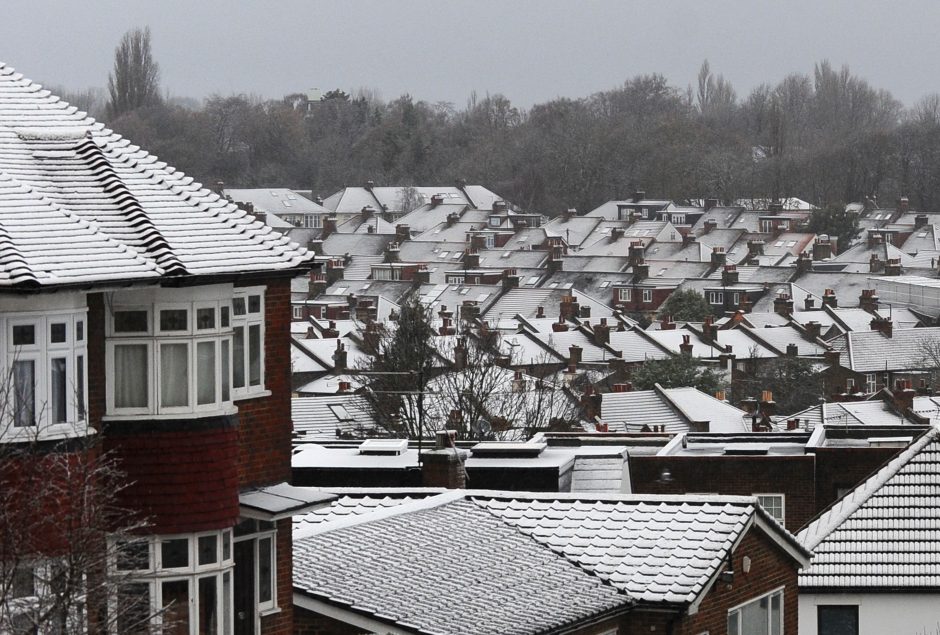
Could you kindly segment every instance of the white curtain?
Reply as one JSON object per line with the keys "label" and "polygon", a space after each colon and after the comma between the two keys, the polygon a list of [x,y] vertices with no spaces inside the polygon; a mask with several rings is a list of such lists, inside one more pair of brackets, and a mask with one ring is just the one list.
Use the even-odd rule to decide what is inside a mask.
{"label": "white curtain", "polygon": [[215,381],[216,375],[215,342],[213,341],[197,343],[197,404],[200,405],[215,403],[216,399]]}
{"label": "white curtain", "polygon": [[148,374],[147,345],[143,344],[114,345],[114,400],[116,408],[146,408],[148,404]]}
{"label": "white curtain", "polygon": [[185,407],[189,405],[189,381],[188,377],[189,365],[189,346],[185,343],[169,343],[160,345],[161,371],[160,379],[161,393],[161,407]]}
{"label": "white curtain", "polygon": [[31,426],[35,424],[34,414],[35,410],[35,360],[18,360],[13,363],[12,371],[14,384],[14,414],[15,420],[14,425],[18,427]]}
{"label": "white curtain", "polygon": [[53,419],[53,423],[63,423],[67,421],[67,376],[66,372],[67,362],[66,358],[52,358],[51,363],[51,412]]}

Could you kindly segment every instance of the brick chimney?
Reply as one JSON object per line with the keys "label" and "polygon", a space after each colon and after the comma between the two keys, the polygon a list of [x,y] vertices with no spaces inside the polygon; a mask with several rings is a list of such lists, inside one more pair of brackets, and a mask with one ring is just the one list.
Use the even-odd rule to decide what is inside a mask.
{"label": "brick chimney", "polygon": [[311,252],[317,255],[323,255],[323,241],[320,239],[312,239],[307,242],[307,249]]}
{"label": "brick chimney", "polygon": [[901,276],[902,270],[900,258],[889,258],[886,262],[884,272],[886,276]]}
{"label": "brick chimney", "polygon": [[914,398],[918,393],[913,388],[911,380],[907,379],[896,380],[894,390],[892,391],[894,404],[897,410],[901,413],[906,413],[912,409]]}
{"label": "brick chimney", "polygon": [[785,317],[792,315],[793,309],[793,300],[789,294],[781,292],[776,297],[773,302],[774,312]]}
{"label": "brick chimney", "polygon": [[839,351],[833,350],[825,350],[823,355],[825,363],[831,366],[840,366],[841,360],[841,355]]}
{"label": "brick chimney", "polygon": [[454,370],[459,371],[464,369],[467,367],[468,359],[468,352],[465,338],[461,337],[458,338],[454,348]]}
{"label": "brick chimney", "polygon": [[928,222],[928,216],[925,214],[917,214],[915,217],[914,229],[919,229],[926,226]]}
{"label": "brick chimney", "polygon": [[838,308],[838,300],[836,295],[833,289],[825,289],[822,299],[822,304],[831,308]]}
{"label": "brick chimney", "polygon": [[824,260],[832,257],[832,243],[828,236],[826,237],[817,237],[813,247],[812,259],[815,261]]}
{"label": "brick chimney", "polygon": [[480,265],[480,257],[477,248],[469,247],[464,251],[463,262],[464,269],[478,269]]}
{"label": "brick chimney", "polygon": [[560,306],[560,316],[565,320],[571,320],[577,317],[580,317],[580,306],[575,296],[569,295],[561,297]]}
{"label": "brick chimney", "polygon": [[676,330],[676,324],[669,315],[664,315],[661,319],[660,326],[660,330]]}
{"label": "brick chimney", "polygon": [[764,240],[747,240],[747,245],[750,258],[756,256],[764,255]]}
{"label": "brick chimney", "polygon": [[735,264],[728,265],[724,265],[722,272],[722,286],[732,286],[738,284],[739,280],[739,273]]}
{"label": "brick chimney", "polygon": [[334,258],[327,261],[326,272],[326,276],[327,284],[330,285],[339,280],[344,279],[345,261],[341,258]]}
{"label": "brick chimney", "polygon": [[628,261],[630,266],[636,266],[644,261],[645,251],[644,245],[642,241],[632,241],[629,247],[628,254]]}
{"label": "brick chimney", "polygon": [[646,195],[645,191],[641,190],[636,190],[633,195],[632,202],[636,203],[641,201],[645,199],[645,195]]}
{"label": "brick chimney", "polygon": [[791,343],[786,345],[786,357],[799,357],[799,349],[796,343]]}
{"label": "brick chimney", "polygon": [[909,210],[909,200],[907,196],[903,196],[898,200],[897,211],[899,215],[907,213]]}
{"label": "brick chimney", "polygon": [[575,367],[581,363],[582,355],[582,347],[575,345],[571,345],[569,348],[569,366]]}
{"label": "brick chimney", "polygon": [[336,348],[333,354],[334,366],[334,370],[345,370],[347,367],[347,352],[342,341],[338,339]]}
{"label": "brick chimney", "polygon": [[711,263],[712,267],[716,268],[724,266],[726,262],[727,256],[724,247],[713,247],[711,255]]}
{"label": "brick chimney", "polygon": [[872,313],[876,312],[879,307],[879,297],[875,289],[863,289],[859,298],[859,307],[867,312]]}
{"label": "brick chimney", "polygon": [[805,253],[800,253],[796,261],[796,271],[797,275],[802,275],[811,271],[812,269],[812,260],[808,254],[804,252]]}
{"label": "brick chimney", "polygon": [[807,295],[804,300],[804,311],[810,311],[815,309],[815,298],[811,295]]}
{"label": "brick chimney", "polygon": [[516,269],[512,268],[513,269],[507,269],[503,271],[502,282],[502,286],[503,290],[508,291],[509,289],[518,288],[520,283],[520,278]]}
{"label": "brick chimney", "polygon": [[468,450],[456,448],[456,430],[438,430],[435,434],[435,445],[433,450],[426,451],[421,454],[422,472],[422,484],[426,487],[441,487],[449,489],[460,489],[466,487],[467,477],[464,463],[470,454]]}
{"label": "brick chimney", "polygon": [[704,209],[706,212],[718,206],[719,202],[719,198],[706,198],[704,201]]}
{"label": "brick chimney", "polygon": [[323,225],[321,233],[321,238],[325,239],[330,235],[336,232],[338,220],[335,213],[329,213],[323,220]]}
{"label": "brick chimney", "polygon": [[611,390],[614,393],[618,393],[631,392],[633,389],[633,385],[629,381],[624,383],[617,383],[612,385]]}
{"label": "brick chimney", "polygon": [[406,241],[410,239],[410,226],[407,224],[397,224],[395,227],[395,241],[399,243],[399,244]]}
{"label": "brick chimney", "polygon": [[336,326],[336,321],[330,320],[327,328],[323,330],[322,337],[325,339],[331,339],[339,337],[339,332]]}
{"label": "brick chimney", "polygon": [[810,341],[814,341],[821,336],[821,324],[816,321],[807,321],[803,326],[804,332]]}
{"label": "brick chimney", "polygon": [[443,336],[456,334],[456,330],[453,325],[453,311],[449,311],[446,305],[442,305],[438,313],[439,318],[442,324],[439,328],[439,334]]}
{"label": "brick chimney", "polygon": [[400,245],[396,242],[392,241],[387,244],[384,254],[384,262],[389,263],[396,263],[400,261]]}
{"label": "brick chimney", "polygon": [[564,332],[568,331],[568,326],[565,319],[564,315],[559,315],[558,320],[552,324],[552,332]]}
{"label": "brick chimney", "polygon": [[327,279],[326,274],[312,271],[309,273],[308,284],[308,292],[307,299],[314,299],[323,293],[327,286]]}
{"label": "brick chimney", "polygon": [[602,413],[602,405],[603,399],[602,395],[596,392],[591,385],[586,387],[585,391],[580,398],[580,403],[584,413],[585,418],[589,421],[593,421],[597,417],[601,417]]}
{"label": "brick chimney", "polygon": [[876,316],[870,321],[871,330],[880,332],[887,337],[891,339],[893,332],[893,324],[890,319]]}
{"label": "brick chimney", "polygon": [[705,316],[702,326],[702,331],[703,335],[706,339],[711,341],[715,341],[716,337],[715,329],[712,316]]}
{"label": "brick chimney", "polygon": [[539,305],[536,309],[536,316],[534,316],[538,319],[541,319],[545,317],[544,310],[544,306]]}
{"label": "brick chimney", "polygon": [[773,393],[768,390],[764,390],[762,393],[759,409],[761,416],[767,419],[776,414],[776,403],[773,398]]}
{"label": "brick chimney", "polygon": [[593,342],[598,346],[608,345],[610,340],[609,335],[611,331],[606,318],[601,318],[600,323],[593,326]]}
{"label": "brick chimney", "polygon": [[460,309],[460,318],[465,322],[472,322],[480,316],[480,308],[476,300],[463,300]]}
{"label": "brick chimney", "polygon": [[417,286],[430,283],[430,272],[425,264],[420,264],[412,275],[412,285]]}
{"label": "brick chimney", "polygon": [[679,347],[682,355],[688,356],[692,355],[693,346],[690,340],[690,335],[684,334],[682,337],[682,342]]}
{"label": "brick chimney", "polygon": [[634,275],[634,279],[638,281],[646,279],[649,277],[649,265],[645,261],[641,261],[641,262],[633,266]]}

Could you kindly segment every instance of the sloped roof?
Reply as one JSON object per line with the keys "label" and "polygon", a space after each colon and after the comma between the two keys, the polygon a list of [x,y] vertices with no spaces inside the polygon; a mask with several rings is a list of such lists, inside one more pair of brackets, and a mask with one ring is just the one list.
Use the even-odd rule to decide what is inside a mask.
{"label": "sloped roof", "polygon": [[[294,532],[294,585],[300,595],[421,633],[536,633],[572,625],[606,611],[631,608],[634,603],[691,605],[705,593],[744,534],[756,524],[798,563],[805,564],[808,554],[762,510],[753,497],[703,496],[674,497],[572,494],[540,494],[458,490],[396,505],[378,507]],[[492,611],[493,602],[498,602],[500,611]]]}
{"label": "sloped roof", "polygon": [[940,586],[940,508],[935,503],[940,488],[940,431],[933,428],[853,490],[840,499],[797,535],[803,546],[815,552],[810,567],[800,574],[800,587],[816,589],[834,589],[937,590]]}
{"label": "sloped roof", "polygon": [[892,336],[888,337],[878,331],[855,331],[846,333],[832,341],[834,348],[841,351],[840,365],[858,372],[869,372],[918,369],[923,366],[923,347],[927,342],[940,341],[940,327],[929,328],[893,329]]}
{"label": "sloped roof", "polygon": [[376,427],[368,402],[361,395],[349,394],[338,394],[321,397],[296,397],[291,399],[291,414],[295,436],[301,442],[335,440],[339,432],[358,437]]}
{"label": "sloped roof", "polygon": [[64,102],[0,62],[0,245],[4,254],[0,261],[0,286],[41,286],[135,279],[153,280],[172,275],[209,275],[296,268],[309,260],[306,251],[233,205]]}
{"label": "sloped roof", "polygon": [[[294,588],[303,594],[364,613],[414,632],[467,635],[501,633],[537,633],[555,629],[631,603],[629,599],[597,578],[589,575],[470,500],[455,500],[451,503],[347,526],[294,541]],[[391,509],[413,508],[413,503]],[[329,530],[330,522],[320,527]]]}
{"label": "sloped roof", "polygon": [[278,215],[320,214],[325,215],[329,214],[330,210],[299,194],[287,188],[264,188],[236,189],[226,188],[222,193],[236,202],[251,203],[257,211]]}

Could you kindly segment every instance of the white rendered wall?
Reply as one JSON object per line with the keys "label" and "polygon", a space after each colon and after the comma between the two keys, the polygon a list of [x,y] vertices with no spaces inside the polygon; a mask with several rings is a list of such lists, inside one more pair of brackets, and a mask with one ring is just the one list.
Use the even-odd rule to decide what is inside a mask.
{"label": "white rendered wall", "polygon": [[805,594],[801,592],[799,599],[799,635],[817,635],[817,616],[816,605],[853,604],[859,606],[859,635],[940,635],[940,593],[936,594]]}

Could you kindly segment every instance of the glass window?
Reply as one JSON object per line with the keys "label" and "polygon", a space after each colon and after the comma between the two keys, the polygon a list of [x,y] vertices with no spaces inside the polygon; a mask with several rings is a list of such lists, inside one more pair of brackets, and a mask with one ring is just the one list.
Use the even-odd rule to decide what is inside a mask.
{"label": "glass window", "polygon": [[189,542],[187,538],[165,540],[161,544],[162,564],[162,568],[166,569],[173,568],[183,568],[189,566]]}
{"label": "glass window", "polygon": [[122,310],[114,312],[113,323],[114,333],[146,333],[149,329],[148,311],[144,310]]}
{"label": "glass window", "polygon": [[218,627],[217,588],[217,579],[215,575],[198,579],[199,603],[199,626],[198,631],[199,635],[216,635]]}
{"label": "glass window", "polygon": [[215,329],[215,309],[210,307],[211,308],[198,308],[196,312],[196,321],[197,329],[203,330],[206,329]]}
{"label": "glass window", "polygon": [[217,562],[218,557],[217,548],[218,541],[217,536],[213,535],[202,536],[198,538],[198,564],[201,565],[211,564]]}
{"label": "glass window", "polygon": [[23,427],[35,425],[35,360],[18,360],[13,362],[12,369],[14,396],[14,426]]}
{"label": "glass window", "polygon": [[185,343],[166,343],[160,345],[161,393],[161,407],[185,407],[189,405],[189,345]]}
{"label": "glass window", "polygon": [[162,614],[163,630],[164,635],[185,634],[189,632],[190,617],[189,612],[189,579],[163,581],[161,585],[163,616]]}
{"label": "glass window", "polygon": [[244,297],[235,297],[232,302],[233,310],[233,314],[236,316],[241,316],[246,314],[246,302]]}
{"label": "glass window", "polygon": [[160,331],[186,331],[189,329],[188,318],[188,311],[185,309],[165,309],[160,311]]}
{"label": "glass window", "polygon": [[783,590],[763,596],[729,611],[728,616],[728,635],[782,635],[782,600]]}
{"label": "glass window", "polygon": [[50,343],[65,343],[67,340],[67,331],[65,323],[52,323],[50,326]]}
{"label": "glass window", "polygon": [[237,389],[245,387],[245,327],[239,326],[233,329],[233,387]]}
{"label": "glass window", "polygon": [[213,404],[216,400],[216,368],[215,341],[197,342],[197,405]]}
{"label": "glass window", "polygon": [[76,341],[84,341],[84,322],[80,320],[75,323],[75,337]]}
{"label": "glass window", "polygon": [[14,325],[12,328],[13,337],[12,338],[14,346],[27,346],[36,344],[35,335],[35,326],[31,324],[25,324],[23,325]]}
{"label": "glass window", "polygon": [[757,498],[761,506],[776,520],[782,524],[784,521],[784,495],[780,494],[756,494]]}
{"label": "glass window", "polygon": [[149,584],[140,582],[123,584],[119,586],[117,594],[117,628],[119,633],[130,635],[142,635],[150,633],[150,593]]}
{"label": "glass window", "polygon": [[114,346],[114,404],[116,408],[146,408],[148,404],[148,384],[149,380],[148,357],[148,348],[146,344],[123,344]]}
{"label": "glass window", "polygon": [[116,568],[121,571],[146,570],[150,570],[149,542],[145,539],[122,542],[116,546]]}
{"label": "glass window", "polygon": [[223,574],[223,586],[222,595],[223,607],[222,612],[223,628],[222,632],[227,634],[232,632],[232,625],[231,621],[232,617],[231,596],[231,572],[227,572]]}
{"label": "glass window", "polygon": [[273,568],[273,540],[270,536],[258,539],[258,574],[259,604],[273,601],[273,584],[272,580]]}
{"label": "glass window", "polygon": [[261,326],[258,324],[253,324],[249,326],[248,335],[248,366],[249,384],[252,386],[258,386],[261,382]]}
{"label": "glass window", "polygon": [[67,358],[53,358],[50,363],[50,408],[53,423],[62,423],[67,422],[67,393],[68,389],[66,369],[67,367]]}
{"label": "glass window", "polygon": [[85,385],[85,367],[83,354],[76,357],[76,381],[78,418],[83,420],[86,416]]}
{"label": "glass window", "polygon": [[220,342],[221,350],[221,398],[224,403],[230,401],[230,344],[229,340],[225,339]]}
{"label": "glass window", "polygon": [[223,561],[228,560],[231,556],[231,531],[224,531],[222,537],[222,557]]}
{"label": "glass window", "polygon": [[228,328],[230,325],[230,310],[228,306],[220,306],[220,322],[221,328]]}
{"label": "glass window", "polygon": [[261,295],[250,295],[248,298],[248,313],[256,314],[260,313],[261,307]]}
{"label": "glass window", "polygon": [[858,605],[817,605],[817,632],[821,635],[859,635]]}

